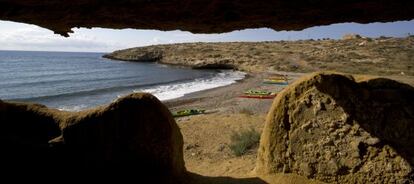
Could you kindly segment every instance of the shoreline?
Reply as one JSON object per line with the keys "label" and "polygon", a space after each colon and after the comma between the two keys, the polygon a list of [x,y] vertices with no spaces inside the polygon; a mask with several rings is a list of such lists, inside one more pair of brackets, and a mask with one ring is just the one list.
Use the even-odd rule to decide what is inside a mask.
{"label": "shoreline", "polygon": [[240,80],[242,80],[246,77],[246,73],[241,71],[233,70],[210,70],[212,75],[195,78],[190,79],[185,81],[169,83],[160,85],[156,85],[151,87],[137,90],[133,90],[133,92],[141,92],[150,93],[156,97],[161,101],[167,101],[183,97],[189,94],[197,92],[216,88],[233,84]]}
{"label": "shoreline", "polygon": [[174,101],[178,101],[187,100],[193,98],[197,98],[204,95],[216,90],[217,90],[220,88],[227,88],[233,85],[238,85],[238,83],[242,83],[246,81],[246,79],[248,79],[252,77],[252,74],[250,73],[245,72],[246,75],[245,76],[243,79],[237,80],[234,83],[222,86],[214,87],[215,88],[206,89],[189,93],[185,94],[183,94],[185,95],[177,98],[171,99],[169,99],[161,102],[172,103],[176,102]]}
{"label": "shoreline", "polygon": [[290,75],[289,85],[291,83],[299,77],[303,75],[303,73],[282,72],[273,72],[251,73],[246,73],[246,77],[232,84],[190,93],[178,98],[164,101],[161,102],[168,107],[172,111],[173,111],[185,108],[198,108],[207,110],[208,112],[221,113],[236,113],[248,109],[254,113],[265,114],[269,109],[274,99],[253,99],[239,98],[239,96],[243,94],[244,91],[251,89],[255,89],[266,90],[278,93],[288,85],[270,85],[262,83],[263,79],[272,74],[277,73]]}
{"label": "shoreline", "polygon": [[263,79],[273,74],[286,74],[290,77],[289,84],[305,74],[302,73],[281,72],[270,72],[253,73],[248,72],[244,79],[229,85],[187,94],[183,97],[161,102],[172,112],[188,108],[192,108],[205,109],[207,113],[203,114],[174,118],[179,127],[184,139],[183,151],[186,168],[191,172],[207,176],[225,176],[237,178],[242,178],[249,177],[254,171],[256,164],[257,148],[255,147],[250,150],[244,155],[239,157],[234,155],[230,147],[234,133],[249,130],[254,130],[261,134],[269,110],[273,103],[274,99],[262,99],[238,98],[245,90],[252,89],[268,90],[274,92],[279,92],[284,89],[288,85],[273,85],[263,84]]}

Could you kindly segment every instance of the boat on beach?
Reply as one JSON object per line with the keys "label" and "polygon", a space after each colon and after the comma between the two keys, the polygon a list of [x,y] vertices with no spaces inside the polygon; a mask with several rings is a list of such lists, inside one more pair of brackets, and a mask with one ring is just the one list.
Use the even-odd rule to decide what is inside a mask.
{"label": "boat on beach", "polygon": [[274,99],[276,96],[276,94],[271,94],[269,95],[241,95],[238,97],[243,98],[247,98],[262,99]]}
{"label": "boat on beach", "polygon": [[270,95],[272,92],[267,91],[263,90],[248,90],[244,92],[244,94],[249,95]]}
{"label": "boat on beach", "polygon": [[273,84],[286,85],[288,84],[287,80],[281,79],[276,79],[278,80],[272,79],[264,79],[263,82],[265,84]]}
{"label": "boat on beach", "polygon": [[205,110],[199,109],[184,109],[186,110],[181,110],[173,113],[173,117],[180,117],[185,116],[196,115],[205,113]]}

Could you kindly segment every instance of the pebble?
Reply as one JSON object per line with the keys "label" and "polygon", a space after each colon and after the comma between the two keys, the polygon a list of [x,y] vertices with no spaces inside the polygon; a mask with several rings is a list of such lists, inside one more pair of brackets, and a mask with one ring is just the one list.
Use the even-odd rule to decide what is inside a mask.
{"label": "pebble", "polygon": [[372,138],[368,138],[368,139],[364,141],[367,145],[374,145],[380,142],[380,139],[371,137]]}
{"label": "pebble", "polygon": [[217,151],[221,151],[220,152],[224,150],[225,149],[225,145],[221,144],[220,144],[217,149]]}

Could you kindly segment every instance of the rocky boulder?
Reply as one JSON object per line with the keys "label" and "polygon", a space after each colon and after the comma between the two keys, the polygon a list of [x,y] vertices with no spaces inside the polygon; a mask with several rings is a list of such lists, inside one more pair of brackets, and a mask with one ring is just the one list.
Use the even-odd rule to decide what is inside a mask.
{"label": "rocky boulder", "polygon": [[297,174],[326,182],[341,183],[414,183],[413,177],[414,151],[414,88],[410,86],[387,79],[380,78],[360,81],[355,80],[352,76],[330,73],[316,73],[294,83],[287,88],[277,96],[268,115],[261,139],[256,170],[258,174],[269,174],[281,172]]}
{"label": "rocky boulder", "polygon": [[0,101],[0,143],[2,148],[0,152],[0,166],[4,172],[1,173],[2,178],[6,176],[5,172],[16,173],[29,173],[35,171],[40,166],[47,166],[47,168],[52,168],[57,166],[56,161],[57,157],[54,156],[54,150],[49,147],[48,141],[60,135],[61,131],[56,121],[55,117],[59,115],[58,111],[49,110],[45,106],[33,104],[9,103]]}
{"label": "rocky boulder", "polygon": [[30,173],[34,172],[45,173],[65,173],[77,171],[75,177],[88,177],[132,179],[134,181],[144,181],[149,180],[156,183],[178,183],[185,171],[182,148],[183,144],[183,138],[171,114],[165,106],[153,96],[148,94],[132,94],[116,101],[108,106],[76,113],[63,112],[52,110],[40,105],[0,102],[0,118],[2,126],[0,138],[3,147],[0,158],[3,169],[7,168],[9,173]]}

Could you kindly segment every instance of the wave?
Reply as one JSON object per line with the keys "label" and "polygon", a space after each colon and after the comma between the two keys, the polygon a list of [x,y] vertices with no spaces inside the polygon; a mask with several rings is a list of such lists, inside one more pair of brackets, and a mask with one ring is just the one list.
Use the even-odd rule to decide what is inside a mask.
{"label": "wave", "polygon": [[144,92],[151,93],[159,99],[163,101],[178,98],[190,93],[196,92],[232,84],[245,77],[246,73],[238,71],[233,71],[223,70],[212,78],[200,79],[195,79],[191,81],[183,83],[179,83],[164,85],[157,86],[152,88],[146,88],[133,91],[135,92]]}
{"label": "wave", "polygon": [[[191,79],[185,79],[173,80],[166,82],[138,85],[134,85],[118,86],[98,89],[53,95],[45,96],[39,96],[30,98],[18,99],[14,99],[11,101],[31,101],[40,102],[48,104],[55,104],[51,106],[63,111],[69,111],[76,112],[99,105],[111,102],[113,96],[120,98],[132,92],[144,92],[151,93],[162,101],[178,98],[190,93],[228,85],[232,84],[245,77],[246,73],[237,71],[224,70],[212,76],[203,78]],[[95,97],[91,97],[92,95],[96,95]]]}
{"label": "wave", "polygon": [[81,105],[67,106],[61,106],[57,108],[57,109],[61,111],[65,111],[78,112],[87,108],[88,106],[84,104],[79,104]]}
{"label": "wave", "polygon": [[101,88],[90,90],[79,91],[67,93],[63,93],[52,95],[38,96],[27,98],[17,98],[9,99],[7,100],[16,101],[35,101],[46,100],[63,98],[70,97],[84,96],[93,95],[98,95],[104,93],[110,93],[114,92],[115,93],[118,91],[126,91],[130,89],[141,87],[148,87],[166,84],[177,82],[186,81],[188,81],[188,79],[180,79],[176,80],[172,80],[164,82],[153,83],[149,84],[135,84],[131,85],[115,86],[111,87]]}

